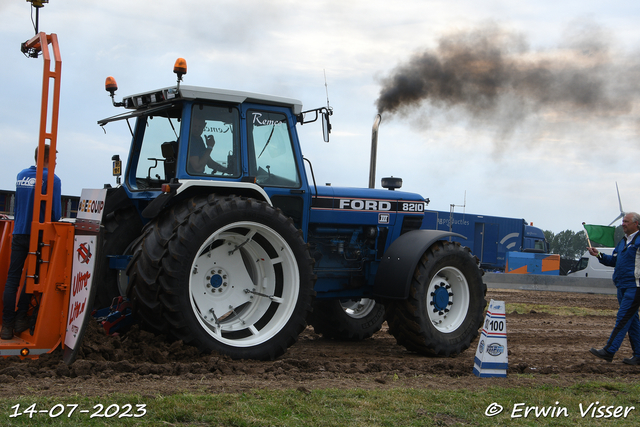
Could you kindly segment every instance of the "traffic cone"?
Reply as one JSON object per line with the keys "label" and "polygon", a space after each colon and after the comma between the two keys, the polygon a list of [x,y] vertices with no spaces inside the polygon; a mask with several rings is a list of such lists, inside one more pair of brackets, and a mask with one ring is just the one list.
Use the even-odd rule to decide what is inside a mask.
{"label": "traffic cone", "polygon": [[489,305],[474,361],[473,373],[477,376],[482,378],[493,377],[506,377],[506,371],[508,367],[508,357],[506,324],[505,305],[503,301],[495,301],[492,299]]}

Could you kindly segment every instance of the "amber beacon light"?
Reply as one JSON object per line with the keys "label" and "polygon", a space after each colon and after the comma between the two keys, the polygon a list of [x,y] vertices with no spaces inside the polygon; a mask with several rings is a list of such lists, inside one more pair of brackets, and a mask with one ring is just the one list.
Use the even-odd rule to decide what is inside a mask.
{"label": "amber beacon light", "polygon": [[107,91],[113,96],[114,94],[118,89],[117,83],[114,77],[110,76],[106,78],[105,85],[105,90]]}
{"label": "amber beacon light", "polygon": [[185,59],[183,58],[178,58],[175,63],[173,71],[175,73],[178,75],[178,79],[181,80],[183,75],[187,74],[187,64]]}

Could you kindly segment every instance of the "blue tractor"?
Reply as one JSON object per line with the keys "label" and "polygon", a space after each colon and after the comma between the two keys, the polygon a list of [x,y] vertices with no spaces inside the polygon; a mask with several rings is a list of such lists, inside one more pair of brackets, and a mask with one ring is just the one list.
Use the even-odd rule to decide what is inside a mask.
{"label": "blue tractor", "polygon": [[[237,359],[271,360],[283,354],[309,323],[327,339],[361,340],[378,331],[385,320],[398,343],[417,353],[435,356],[451,356],[466,350],[477,336],[483,320],[486,289],[477,260],[466,247],[447,239],[455,233],[421,229],[426,202],[419,194],[395,191],[401,185],[398,179],[383,179],[383,190],[317,186],[309,161],[310,178],[307,174],[295,125],[321,121],[326,142],[329,137],[331,108],[325,107],[304,112],[298,100],[243,92],[181,85],[187,62],[179,58],[174,69],[178,77],[176,85],[115,100],[116,81],[108,77],[106,85],[115,106],[123,107],[129,111],[97,122],[102,126],[115,121],[126,120],[133,138],[122,185],[107,190],[99,260],[94,277],[99,278],[96,306],[108,306],[114,297],[125,295],[132,300],[136,317],[147,328],[198,347],[201,351],[215,351]],[[121,164],[114,155],[114,175]]]}

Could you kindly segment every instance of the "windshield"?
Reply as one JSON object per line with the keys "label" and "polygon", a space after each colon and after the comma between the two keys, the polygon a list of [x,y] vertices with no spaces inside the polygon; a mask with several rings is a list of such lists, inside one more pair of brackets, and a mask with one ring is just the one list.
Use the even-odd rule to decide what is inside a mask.
{"label": "windshield", "polygon": [[301,186],[286,115],[280,113],[257,111],[249,111],[247,118],[250,155],[250,174],[256,177],[256,181],[259,185],[268,186],[297,188]]}
{"label": "windshield", "polygon": [[574,271],[578,271],[586,269],[586,268],[588,265],[589,259],[585,257],[586,258],[581,258],[579,261],[576,265]]}
{"label": "windshield", "polygon": [[548,252],[548,248],[547,247],[548,245],[546,241],[544,240],[535,240],[534,243],[534,249],[539,250],[544,252]]}
{"label": "windshield", "polygon": [[178,137],[180,130],[180,121],[181,111],[178,107],[158,112],[154,115],[139,119],[144,125],[138,126],[138,130],[143,132],[139,155],[135,167],[135,182],[131,183],[131,187],[139,189],[158,188],[164,183],[175,177],[175,161],[178,151]]}

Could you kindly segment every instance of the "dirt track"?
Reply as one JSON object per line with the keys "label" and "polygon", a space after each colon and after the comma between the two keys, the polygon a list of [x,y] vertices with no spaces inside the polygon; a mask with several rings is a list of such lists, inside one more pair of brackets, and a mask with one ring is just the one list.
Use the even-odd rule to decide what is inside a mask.
{"label": "dirt track", "polygon": [[[589,347],[603,347],[614,324],[615,316],[562,316],[531,312],[527,314],[507,313],[509,367],[507,379],[479,379],[472,374],[473,363],[477,342],[460,356],[449,358],[427,358],[406,352],[387,331],[386,326],[370,339],[354,343],[325,340],[308,328],[284,356],[274,362],[235,361],[215,355],[201,355],[193,348],[178,342],[171,344],[159,337],[134,329],[121,337],[105,337],[95,328],[89,333],[83,347],[83,357],[69,367],[62,363],[59,351],[36,360],[0,359],[0,397],[15,397],[18,389],[45,395],[105,395],[116,392],[138,392],[144,395],[168,394],[180,391],[203,392],[233,392],[265,388],[291,388],[303,391],[326,387],[341,388],[434,387],[476,389],[498,384],[503,386],[533,384],[567,385],[590,379],[615,378],[624,382],[640,381],[640,366],[627,366],[622,363],[622,358],[631,356],[630,346],[626,340],[613,362],[608,364],[588,354]],[[513,303],[524,303],[617,310],[616,296],[499,290],[490,289],[486,298]]]}

